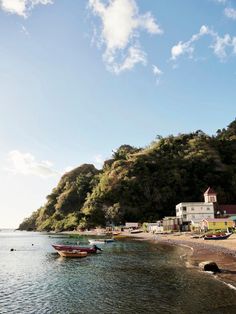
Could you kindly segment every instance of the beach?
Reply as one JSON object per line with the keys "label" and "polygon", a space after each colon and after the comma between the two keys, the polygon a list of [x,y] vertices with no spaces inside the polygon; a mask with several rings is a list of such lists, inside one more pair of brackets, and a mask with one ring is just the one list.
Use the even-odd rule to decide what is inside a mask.
{"label": "beach", "polygon": [[164,234],[153,235],[153,234],[143,232],[143,233],[134,234],[124,233],[124,235],[134,237],[140,240],[148,240],[153,242],[157,244],[160,243],[165,243],[169,245],[177,245],[186,248],[186,254],[184,257],[186,261],[186,266],[190,268],[198,268],[200,263],[204,261],[213,261],[217,264],[221,271],[221,273],[216,275],[218,278],[236,287],[236,234],[231,235],[228,239],[222,240],[213,240],[207,241],[202,238],[196,239],[192,238],[192,234],[188,233]]}

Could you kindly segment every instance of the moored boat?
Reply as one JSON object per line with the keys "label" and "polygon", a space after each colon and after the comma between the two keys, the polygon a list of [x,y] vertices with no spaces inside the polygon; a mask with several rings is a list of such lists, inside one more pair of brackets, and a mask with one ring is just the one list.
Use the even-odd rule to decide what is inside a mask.
{"label": "moored boat", "polygon": [[130,233],[133,234],[142,233],[143,231],[139,229],[134,229],[136,230],[131,230]]}
{"label": "moored boat", "polygon": [[86,252],[82,252],[78,250],[67,251],[59,250],[57,251],[60,256],[63,257],[68,257],[79,258],[86,257],[88,253]]}
{"label": "moored boat", "polygon": [[95,244],[93,245],[100,244],[104,244],[114,242],[114,239],[91,239],[89,240],[88,240],[90,244]]}
{"label": "moored boat", "polygon": [[216,234],[206,235],[204,238],[204,240],[221,240],[229,238],[229,236],[233,233],[224,233],[222,234]]}
{"label": "moored boat", "polygon": [[76,245],[67,245],[55,244],[57,245],[52,245],[55,250],[60,251],[69,251],[78,250],[82,252],[93,253],[97,253],[97,251],[103,251],[100,248],[95,245],[92,247],[84,247]]}

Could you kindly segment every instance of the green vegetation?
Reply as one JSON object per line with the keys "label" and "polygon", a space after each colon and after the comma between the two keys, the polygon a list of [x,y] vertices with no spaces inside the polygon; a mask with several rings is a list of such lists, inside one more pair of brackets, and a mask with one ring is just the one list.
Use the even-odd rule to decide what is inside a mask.
{"label": "green vegetation", "polygon": [[218,194],[218,198],[221,203],[236,203],[236,119],[226,129],[218,130],[216,136],[209,136],[199,130],[193,133],[170,136],[164,138],[160,136],[147,147],[143,149],[133,147],[129,145],[122,145],[113,155],[111,159],[105,161],[103,169],[99,171],[92,165],[83,165],[65,174],[61,179],[58,185],[47,198],[47,203],[36,211],[18,227],[23,230],[54,230],[58,231],[65,230],[72,230],[76,228],[87,228],[109,224],[119,224],[125,221],[137,221],[142,222],[153,221],[167,215],[175,215],[175,205],[182,201],[202,201],[202,193],[211,185]]}

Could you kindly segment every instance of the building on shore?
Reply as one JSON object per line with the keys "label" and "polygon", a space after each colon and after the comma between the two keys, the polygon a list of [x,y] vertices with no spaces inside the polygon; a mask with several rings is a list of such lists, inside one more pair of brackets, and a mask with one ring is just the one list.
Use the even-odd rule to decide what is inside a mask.
{"label": "building on shore", "polygon": [[187,231],[191,229],[191,225],[197,228],[200,226],[200,222],[205,219],[211,218],[212,219],[215,217],[214,212],[214,205],[217,201],[216,193],[210,188],[209,188],[205,191],[204,196],[204,202],[183,202],[176,205],[176,217],[182,219],[183,223],[182,229]]}
{"label": "building on shore", "polygon": [[182,225],[183,227],[183,222],[182,218],[180,218],[175,216],[171,216],[169,217],[164,217],[163,220],[163,231],[166,232],[174,232],[183,231]]}
{"label": "building on shore", "polygon": [[162,233],[163,231],[163,226],[161,221],[158,221],[154,223],[147,223],[147,232],[154,233]]}
{"label": "building on shore", "polygon": [[140,224],[137,222],[126,222],[124,228],[125,229],[135,230],[140,228]]}
{"label": "building on shore", "polygon": [[235,225],[233,220],[228,218],[216,218],[212,219],[204,219],[201,223],[201,230],[205,231],[216,230],[225,230],[234,228],[234,224]]}

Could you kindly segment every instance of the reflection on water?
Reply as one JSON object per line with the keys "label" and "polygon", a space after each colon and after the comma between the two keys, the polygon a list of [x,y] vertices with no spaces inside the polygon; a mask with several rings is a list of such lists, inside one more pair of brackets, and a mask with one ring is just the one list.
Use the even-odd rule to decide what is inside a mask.
{"label": "reflection on water", "polygon": [[[236,313],[236,292],[228,288],[208,275],[204,275],[196,271],[185,269],[179,256],[183,253],[182,249],[151,244],[146,242],[125,240],[105,245],[103,253],[89,256],[83,259],[67,259],[59,257],[51,247],[51,243],[62,243],[68,241],[76,243],[79,239],[59,239],[51,238],[46,235],[34,233],[15,233],[9,234],[0,232],[0,313],[136,313],[208,313],[214,311],[214,313]],[[10,253],[10,248],[17,249]]]}

